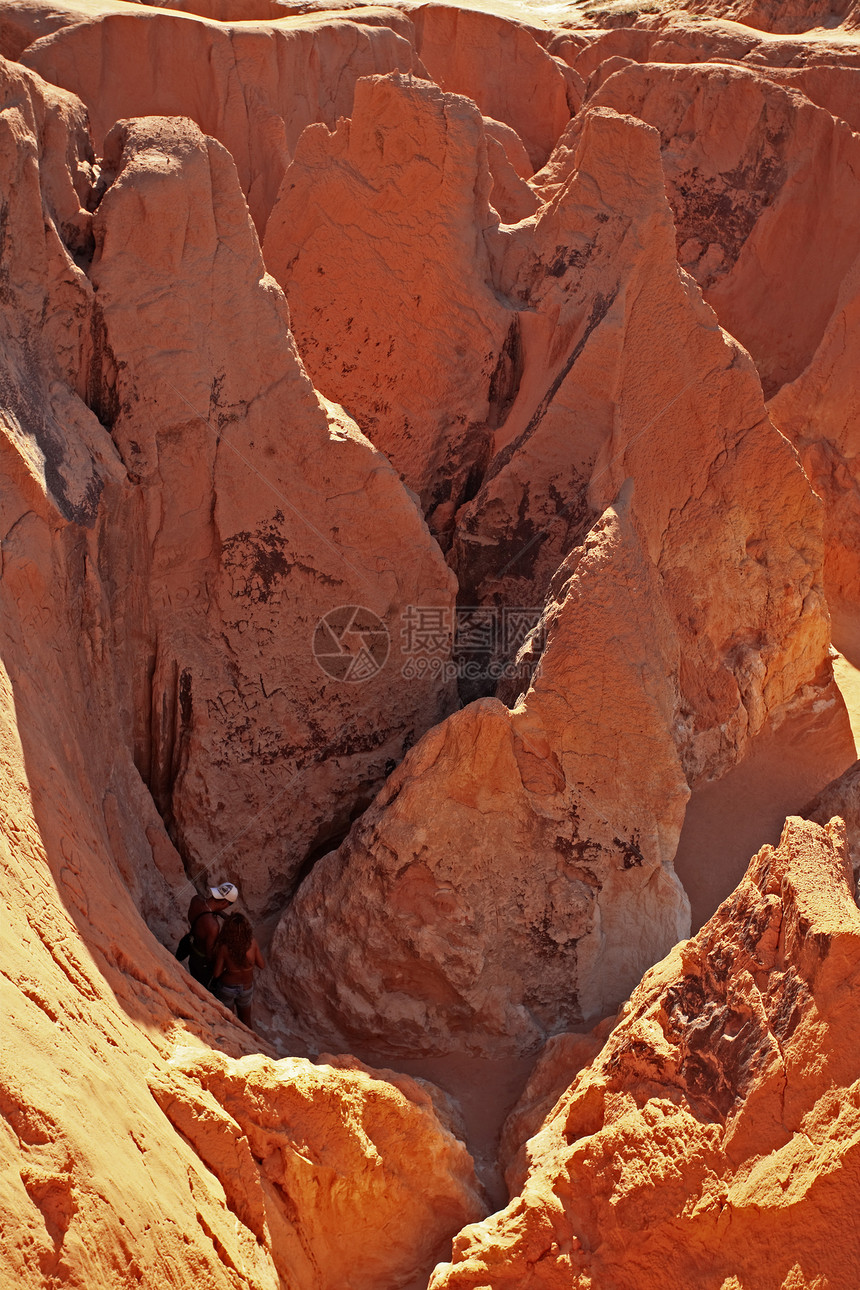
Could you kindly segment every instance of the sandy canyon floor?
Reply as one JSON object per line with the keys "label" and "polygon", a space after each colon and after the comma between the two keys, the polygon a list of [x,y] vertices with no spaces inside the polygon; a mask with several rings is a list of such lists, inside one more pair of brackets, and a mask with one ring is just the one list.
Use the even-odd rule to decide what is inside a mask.
{"label": "sandy canyon floor", "polygon": [[[199,1287],[262,1290],[855,1290],[860,1281],[860,761],[860,12],[856,0],[703,0],[346,4],[330,0],[6,0],[0,7],[0,870],[4,911],[0,1072],[0,1284],[31,1288]],[[232,881],[266,955],[248,1029],[174,958],[192,896]]]}

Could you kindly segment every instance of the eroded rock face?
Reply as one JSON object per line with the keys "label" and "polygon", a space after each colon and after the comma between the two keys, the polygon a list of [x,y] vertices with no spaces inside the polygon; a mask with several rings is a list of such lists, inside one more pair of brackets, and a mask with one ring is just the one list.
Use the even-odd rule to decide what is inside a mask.
{"label": "eroded rock face", "polygon": [[[146,625],[109,538],[141,501],[110,436],[70,383],[86,374],[94,295],[72,252],[89,263],[88,163],[83,106],[27,73],[0,63],[0,157],[15,186],[7,191],[0,268],[5,296],[0,575],[0,889],[5,910],[0,1071],[2,1280],[37,1290],[51,1284],[94,1290],[125,1284],[205,1283],[213,1287],[343,1286],[346,1253],[361,1263],[351,1283],[405,1285],[425,1278],[457,1227],[485,1211],[468,1154],[450,1131],[444,1101],[406,1078],[385,1078],[341,1059],[318,1068],[299,1058],[279,1066],[265,1041],[238,1024],[160,945],[141,917],[171,946],[176,943],[192,888],[134,763],[125,718],[127,698],[112,650],[120,610],[130,631]],[[127,171],[145,154],[133,187],[143,212],[158,210],[158,181],[180,174],[191,209],[187,249],[206,263],[206,208],[193,175],[197,157],[238,190],[228,159],[207,153],[207,142],[186,123],[147,123],[125,131]],[[235,253],[237,235],[226,201],[219,204],[218,234]],[[111,261],[108,205],[99,214],[101,265]],[[296,379],[327,424],[281,330],[281,343]],[[127,254],[146,256],[140,222],[127,228]],[[191,335],[193,318],[172,279],[175,313]],[[232,299],[241,319],[242,280],[232,267]],[[370,446],[347,425],[341,433],[366,456]],[[163,261],[175,265],[176,244],[166,236]],[[110,301],[108,275],[99,281],[99,306]],[[117,440],[126,450],[117,400]],[[144,331],[154,349],[166,336]],[[356,1236],[345,1250],[344,1223]],[[402,1240],[389,1231],[395,1212]]]}
{"label": "eroded rock face", "polygon": [[617,1019],[613,1014],[586,1033],[564,1032],[552,1037],[542,1049],[520,1098],[506,1119],[502,1129],[499,1146],[499,1163],[504,1171],[510,1194],[515,1194],[522,1184],[529,1140],[541,1129],[556,1104],[582,1071],[596,1059]]}
{"label": "eroded rock face", "polygon": [[[107,663],[108,605],[98,573],[97,527],[99,514],[126,497],[124,470],[112,441],[85,402],[93,307],[93,290],[80,265],[88,263],[92,240],[89,215],[83,204],[91,188],[93,159],[84,109],[72,96],[46,85],[33,75],[0,59],[0,164],[8,180],[4,201],[0,276],[5,306],[2,312],[2,413],[0,417],[0,507],[3,656],[18,715],[10,720],[10,739],[24,740],[24,754],[41,757],[41,745],[54,750],[58,805],[41,824],[65,859],[71,883],[77,870],[76,810],[66,806],[59,786],[64,774],[87,777],[81,766],[90,763],[92,785],[68,789],[70,798],[83,791],[93,807],[93,824],[152,931],[171,941],[177,929],[176,893],[186,882],[181,863],[124,744],[112,742],[105,730],[115,733],[115,673]],[[9,746],[9,766],[21,754]]]}
{"label": "eroded rock face", "polygon": [[621,27],[642,17],[645,25],[653,22],[660,27],[668,21],[682,25],[691,18],[718,20],[723,25],[743,24],[753,29],[776,34],[806,33],[813,29],[828,28],[841,25],[849,29],[856,27],[858,18],[856,0],[726,0],[656,0],[652,0],[644,11],[631,10],[625,0],[599,0],[587,9],[589,19],[600,26]]}
{"label": "eroded rock face", "polygon": [[[193,870],[217,862],[241,881],[243,897],[257,911],[291,881],[308,851],[346,826],[357,799],[368,799],[407,745],[451,708],[450,684],[434,677],[408,682],[398,673],[400,616],[411,603],[450,609],[455,583],[395,472],[340,410],[322,405],[296,356],[283,295],[265,271],[230,157],[189,122],[145,119],[116,127],[106,161],[115,176],[95,216],[96,255],[91,269],[103,342],[93,385],[135,489],[128,510],[106,516],[103,555],[118,582],[114,651],[126,671],[125,716],[137,763]],[[332,612],[343,635],[348,671],[316,626]],[[354,628],[337,617],[343,606],[357,606]]]}
{"label": "eroded rock face", "polygon": [[620,1286],[644,1290],[666,1284],[751,1285],[770,1290],[819,1278],[824,1284],[849,1285],[860,1253],[855,1231],[845,1225],[860,1167],[857,980],[860,972],[860,921],[840,827],[788,820],[779,848],[766,847],[754,858],[743,882],[696,937],[681,944],[643,979],[596,1061],[577,1077],[527,1147],[528,1172],[507,1209],[457,1237],[453,1263],[436,1270],[430,1287]]}
{"label": "eroded rock face", "polygon": [[769,405],[774,421],[797,448],[807,474],[825,505],[825,586],[831,602],[854,604],[860,599],[860,379],[855,355],[860,334],[860,257],[844,279],[836,307],[815,354],[805,371],[794,381],[781,389]]}
{"label": "eroded rock face", "polygon": [[521,137],[535,170],[544,164],[565,124],[582,103],[582,79],[560,59],[552,57],[523,25],[483,12],[426,3],[413,11],[417,52],[433,80],[443,89],[469,97],[490,117],[506,123]]}
{"label": "eroded rock face", "polygon": [[772,33],[799,33],[821,26],[833,24],[834,20],[847,21],[848,25],[856,25],[857,7],[855,0],[787,0],[732,0],[727,4],[715,4],[713,0],[685,0],[684,7],[691,14],[701,13],[738,22]]}
{"label": "eroded rock face", "polygon": [[824,824],[834,817],[839,817],[844,823],[846,846],[856,885],[860,878],[860,762],[856,762],[840,776],[824,787],[821,791],[804,809],[804,817],[820,824]]}
{"label": "eroded rock face", "polygon": [[[689,791],[743,758],[755,733],[788,711],[831,713],[821,566],[826,544],[828,589],[856,600],[855,518],[856,85],[860,53],[844,28],[807,39],[758,33],[703,4],[631,15],[624,3],[526,20],[436,6],[287,15],[276,0],[186,0],[184,14],[110,0],[9,0],[0,16],[0,48],[30,66],[0,65],[0,655],[0,875],[7,915],[0,1078],[3,1268],[10,1284],[111,1289],[122,1284],[418,1288],[456,1230],[486,1212],[454,1113],[433,1089],[345,1057],[280,1061],[295,1007],[308,1039],[421,1054],[522,1055],[557,1030],[502,1137],[512,1207],[464,1235],[433,1285],[599,1286],[852,1287],[860,1254],[847,1221],[858,1181],[857,915],[836,829],[793,822],[704,931],[648,974],[618,1022],[570,1034],[617,1005],[688,927],[686,898],[671,868]],[[192,889],[186,870],[238,879],[251,912],[277,911],[297,881],[256,1016],[280,1050],[238,1025],[172,958]],[[524,603],[543,615],[508,683],[458,712],[448,672],[400,669],[403,618],[416,605],[450,624],[456,584],[399,475],[412,487],[461,578],[461,598],[494,613]],[[825,17],[820,7],[739,1],[732,15],[785,32]],[[835,810],[856,833],[856,768],[808,808],[824,824]],[[721,318],[751,349],[772,400],[769,421],[753,364],[675,262],[677,222],[682,255]],[[300,345],[255,240],[281,191],[266,248],[291,294]],[[345,842],[299,882],[367,806]],[[823,510],[775,423],[796,446]],[[298,353],[321,366],[315,393]]]}
{"label": "eroded rock face", "polygon": [[302,1059],[271,1060],[260,1055],[234,1060],[219,1053],[187,1050],[150,1078],[150,1090],[166,1116],[222,1185],[227,1206],[271,1254],[277,1275],[300,1290],[330,1290],[348,1284],[359,1290],[410,1284],[427,1273],[450,1245],[450,1234],[486,1212],[471,1160],[462,1143],[440,1124],[430,1094],[406,1076],[384,1078],[365,1067],[314,1066]]}
{"label": "eroded rock face", "polygon": [[[431,731],[407,757],[339,851],[321,860],[301,888],[277,931],[272,956],[281,986],[299,1016],[322,1018],[338,1043],[363,1037],[391,1053],[528,1050],[541,1036],[617,1006],[647,963],[688,929],[688,902],[670,868],[688,792],[675,743],[672,674],[678,675],[678,644],[626,496],[605,514],[580,552],[562,568],[546,623],[548,642],[528,692],[513,713],[495,699],[476,701]],[[596,696],[591,678],[599,654],[603,683]]]}
{"label": "eroded rock face", "polygon": [[452,556],[466,601],[481,604],[540,604],[553,571],[629,476],[636,481],[635,508],[681,642],[679,745],[690,784],[725,773],[768,718],[804,686],[826,673],[827,618],[821,590],[821,511],[790,448],[768,420],[757,376],[745,353],[719,329],[691,280],[678,270],[656,133],[631,119],[599,108],[582,113],[545,174],[552,177],[551,195],[534,222],[500,239],[503,255],[500,272],[507,294],[521,301],[522,373],[516,401],[496,435],[497,450],[476,499],[460,511]]}
{"label": "eroded rock face", "polygon": [[[559,631],[544,653],[531,641],[523,656],[539,667],[524,700],[515,686],[499,689],[514,714],[485,701],[466,708],[416,747],[341,849],[322,861],[282,922],[274,950],[280,982],[298,1014],[322,1016],[339,1043],[368,1039],[385,1050],[528,1049],[541,1036],[616,1007],[650,953],[682,932],[686,917],[670,869],[689,785],[725,773],[774,713],[810,698],[829,682],[828,620],[821,589],[821,509],[790,447],[767,419],[755,370],[744,352],[720,331],[692,281],[678,271],[656,131],[610,110],[584,112],[545,177],[557,187],[534,221],[490,236],[495,278],[519,302],[517,395],[494,439],[496,451],[476,500],[461,511],[452,558],[461,576],[461,598],[486,605],[540,603],[551,587],[546,621]],[[283,225],[294,227],[323,166],[317,161]],[[623,499],[578,547],[591,513],[614,496]],[[309,260],[305,276],[317,301],[331,300]],[[524,770],[512,748],[518,738],[541,762]],[[567,854],[566,882],[558,885],[559,857]],[[327,150],[333,137],[320,129],[314,137]],[[648,609],[636,598],[647,587]]]}
{"label": "eroded rock face", "polygon": [[262,233],[285,170],[300,133],[311,121],[322,120],[331,125],[351,111],[353,88],[357,77],[393,69],[412,70],[414,62],[410,25],[395,11],[369,10],[366,24],[360,17],[289,27],[263,25],[237,28],[143,6],[127,5],[91,18],[85,9],[74,22],[32,42],[21,59],[48,80],[75,93],[89,108],[95,138],[101,140],[119,119],[155,115],[189,117],[230,151],[258,231]]}
{"label": "eroded rock face", "polygon": [[[351,1259],[350,1285],[406,1285],[427,1274],[459,1227],[487,1212],[469,1157],[425,1088],[389,1072],[385,1077],[334,1059],[320,1067],[301,1059],[273,1061],[263,1040],[238,1025],[148,933],[133,902],[127,869],[142,882],[145,872],[127,823],[141,802],[122,803],[118,837],[100,817],[108,741],[85,743],[80,732],[94,729],[73,676],[74,649],[64,648],[68,688],[62,704],[49,667],[52,646],[31,655],[51,692],[0,671],[0,743],[3,765],[0,851],[5,919],[3,976],[4,1040],[0,1066],[0,1137],[3,1141],[0,1216],[4,1228],[3,1275],[16,1285],[41,1290],[51,1278],[71,1287],[112,1287],[127,1276],[151,1285],[170,1277],[186,1284],[202,1278],[212,1287],[342,1287],[345,1260]],[[5,573],[0,583],[4,612],[3,649],[23,660]],[[113,792],[130,774],[121,763],[113,767]],[[54,587],[54,611],[62,623],[64,603]],[[119,837],[130,860],[126,866],[116,850]]]}
{"label": "eroded rock face", "polygon": [[309,128],[301,138],[268,225],[264,248],[265,262],[290,299],[292,327],[305,364],[318,388],[345,406],[418,494],[434,532],[444,532],[464,494],[478,485],[491,451],[492,430],[505,399],[502,351],[514,318],[494,294],[484,232],[496,219],[488,204],[491,182],[482,117],[473,103],[426,82],[396,74],[358,82],[352,121],[343,121],[333,134],[322,124]]}
{"label": "eroded rock face", "polygon": [[[659,129],[667,190],[675,218],[679,261],[696,279],[723,326],[751,352],[768,397],[807,366],[831,317],[844,275],[857,257],[860,238],[855,219],[860,168],[860,140],[848,125],[754,71],[723,66],[629,65],[612,74],[591,102],[634,114]],[[790,275],[779,270],[788,262],[793,267]]]}

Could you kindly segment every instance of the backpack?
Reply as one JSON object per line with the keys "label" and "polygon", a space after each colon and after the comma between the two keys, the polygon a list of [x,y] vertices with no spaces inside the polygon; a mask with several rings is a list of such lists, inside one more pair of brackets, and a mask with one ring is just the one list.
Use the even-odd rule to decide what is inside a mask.
{"label": "backpack", "polygon": [[175,952],[175,956],[177,960],[182,961],[188,958],[192,947],[192,934],[190,930],[184,934],[179,943]]}
{"label": "backpack", "polygon": [[[197,922],[208,913],[213,911],[205,911],[196,916],[190,930],[184,934],[179,943],[175,952],[176,960],[183,961],[188,958],[193,947],[193,935]],[[220,920],[223,916],[220,912],[213,915]]]}

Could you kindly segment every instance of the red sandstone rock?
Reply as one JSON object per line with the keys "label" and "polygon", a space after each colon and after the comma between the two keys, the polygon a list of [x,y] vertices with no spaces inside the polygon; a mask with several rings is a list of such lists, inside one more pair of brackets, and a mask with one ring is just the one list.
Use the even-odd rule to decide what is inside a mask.
{"label": "red sandstone rock", "polygon": [[656,579],[625,497],[596,525],[584,547],[560,570],[546,622],[548,643],[524,700],[512,713],[496,700],[482,699],[449,718],[414,747],[339,851],[322,859],[301,887],[276,933],[271,956],[281,987],[300,1017],[314,1016],[334,1042],[353,1042],[362,1034],[379,1052],[525,1051],[542,1036],[617,1007],[644,967],[688,928],[687,901],[670,867],[688,793],[675,745],[672,676],[679,664],[677,637],[661,603]]}
{"label": "red sandstone rock", "polygon": [[[67,632],[76,597],[48,584],[54,621],[65,636],[66,690],[54,676],[50,658],[59,651],[42,637],[19,638],[7,559],[2,581],[3,653],[16,667],[0,671],[0,741],[4,779],[0,816],[0,889],[4,908],[3,1047],[0,1056],[0,1220],[4,1233],[0,1275],[7,1284],[41,1290],[52,1277],[68,1287],[105,1290],[132,1278],[146,1285],[201,1282],[213,1287],[341,1287],[344,1259],[351,1259],[350,1285],[400,1285],[426,1274],[458,1227],[485,1212],[468,1155],[434,1111],[430,1095],[410,1080],[292,1060],[271,1061],[266,1043],[236,1024],[145,930],[115,861],[114,840],[98,817],[98,797],[109,773],[115,789],[134,769],[109,749],[108,732],[83,705],[88,696],[74,685],[75,638]],[[44,520],[30,521],[30,556],[52,547]],[[33,686],[19,665],[29,659],[40,667],[42,686]],[[129,850],[135,802],[123,810],[124,844]],[[62,576],[62,540],[55,545],[56,573]]]}
{"label": "red sandstone rock", "polygon": [[839,777],[824,787],[814,800],[805,807],[803,813],[805,818],[823,824],[835,817],[841,818],[845,827],[846,845],[856,884],[860,879],[860,762],[856,762]]}
{"label": "red sandstone rock", "polygon": [[758,366],[767,396],[799,375],[811,359],[832,314],[843,276],[858,255],[860,239],[855,213],[860,197],[860,140],[845,123],[752,71],[735,67],[626,66],[611,76],[591,102],[633,114],[659,129],[668,195],[675,215],[679,262],[694,275],[724,327],[750,351]]}
{"label": "red sandstone rock", "polygon": [[[93,389],[135,487],[126,510],[106,517],[102,556],[123,586],[114,628],[113,656],[125,680],[124,723],[136,760],[194,873],[214,865],[239,881],[248,904],[258,911],[291,882],[308,851],[345,828],[357,800],[370,795],[407,745],[451,708],[450,685],[442,678],[406,681],[399,672],[401,616],[412,603],[450,610],[454,581],[391,466],[337,408],[322,406],[295,354],[282,295],[265,272],[230,157],[189,122],[146,119],[120,125],[111,136],[105,164],[113,178],[95,216],[96,253],[92,268],[101,338]],[[348,674],[327,675],[340,661],[326,654],[316,625],[341,606],[360,606],[358,631],[346,639],[371,650]],[[131,525],[138,541],[127,549]]]}
{"label": "red sandstone rock", "polygon": [[614,1015],[604,1020],[590,1032],[584,1034],[567,1032],[552,1037],[543,1048],[519,1100],[504,1123],[499,1146],[499,1160],[512,1196],[523,1186],[526,1160],[526,1143],[540,1130],[554,1107],[582,1070],[595,1060],[616,1020]]}
{"label": "red sandstone rock", "polygon": [[490,13],[444,5],[424,4],[411,11],[416,33],[416,51],[431,77],[442,89],[472,98],[485,114],[510,125],[522,139],[535,169],[545,162],[565,124],[581,104],[582,81],[563,61],[550,55],[523,26]]}
{"label": "red sandstone rock", "polygon": [[[261,235],[295,144],[307,123],[320,120],[333,127],[338,117],[351,112],[353,88],[357,77],[393,69],[410,70],[414,64],[410,24],[396,11],[358,10],[354,19],[318,17],[271,24],[229,27],[195,17],[128,5],[87,21],[81,21],[34,41],[21,57],[25,63],[49,80],[77,94],[89,107],[94,137],[100,141],[119,119],[151,115],[188,116],[230,150],[256,226]],[[380,12],[389,25],[378,25]]]}
{"label": "red sandstone rock", "polygon": [[527,177],[531,172],[531,166],[525,153],[525,166],[520,151],[521,146],[518,136],[507,130],[500,130],[500,124],[485,117],[484,121],[488,166],[493,182],[489,197],[490,204],[498,214],[503,223],[517,223],[535,213],[540,203],[533,190],[524,180],[522,170],[526,171]]}
{"label": "red sandstone rock", "polygon": [[263,254],[268,268],[283,287],[290,302],[292,328],[311,377],[321,392],[343,404],[419,495],[432,528],[444,532],[466,488],[484,471],[501,398],[501,353],[513,316],[492,292],[490,264],[482,233],[495,219],[488,203],[491,184],[482,119],[474,104],[429,85],[397,74],[358,82],[353,118],[331,133],[322,124],[309,128],[301,138],[267,228]]}
{"label": "red sandstone rock", "polygon": [[809,1285],[850,1286],[860,1254],[860,1242],[849,1216],[860,1170],[860,1119],[857,1109],[860,947],[860,914],[851,896],[850,873],[839,829],[790,819],[777,850],[767,846],[756,856],[739,888],[692,941],[681,943],[638,987],[596,1061],[580,1073],[528,1146],[529,1176],[506,1210],[456,1238],[453,1262],[435,1270],[431,1290],[617,1286],[621,1290],[647,1290],[668,1285],[753,1286],[760,1290]]}
{"label": "red sandstone rock", "polygon": [[857,346],[860,341],[860,257],[843,281],[836,308],[809,367],[792,383],[783,387],[771,402],[770,410],[775,423],[797,448],[811,483],[825,504],[825,587],[831,601],[855,604],[860,600],[860,379],[858,375]]}
{"label": "red sandstone rock", "polygon": [[856,84],[860,75],[860,51],[839,31],[817,30],[814,40],[773,37],[737,23],[699,17],[691,18],[677,12],[669,24],[657,15],[651,25],[643,14],[637,27],[613,27],[608,30],[557,35],[550,42],[550,48],[571,65],[584,80],[587,100],[618,66],[616,59],[623,58],[641,63],[737,63],[775,82],[799,89],[808,99],[848,122],[856,130],[860,121]]}
{"label": "red sandstone rock", "polygon": [[464,1144],[440,1125],[432,1099],[415,1081],[401,1075],[392,1082],[365,1068],[314,1066],[301,1058],[274,1062],[260,1055],[233,1060],[217,1053],[186,1050],[150,1079],[151,1092],[169,1120],[224,1189],[225,1204],[268,1251],[281,1281],[302,1290],[333,1290],[348,1285],[358,1290],[413,1284],[450,1248],[451,1232],[487,1212]]}
{"label": "red sandstone rock", "polygon": [[503,254],[499,275],[507,296],[521,301],[518,392],[506,420],[496,433],[497,450],[476,498],[460,511],[452,556],[466,603],[539,604],[555,568],[629,475],[637,481],[634,504],[681,642],[681,720],[677,737],[690,783],[725,772],[769,716],[825,671],[828,626],[821,585],[821,511],[788,446],[768,420],[755,372],[747,357],[718,327],[691,280],[677,271],[671,215],[666,203],[656,133],[625,117],[600,109],[583,113],[545,180],[553,193],[535,221],[498,238]]}
{"label": "red sandstone rock", "polygon": [[727,4],[719,0],[683,0],[683,8],[690,14],[704,14],[730,20],[769,32],[780,33],[806,32],[813,28],[832,23],[834,19],[856,18],[857,10],[856,0],[728,0]]}
{"label": "red sandstone rock", "polygon": [[[337,550],[374,575],[390,633],[413,598],[450,609],[453,592],[439,556],[390,467],[339,409],[317,401],[296,359],[283,300],[265,275],[228,157],[187,123],[128,123],[113,137],[99,189],[81,104],[26,71],[0,66],[0,169],[3,175],[0,458],[0,844],[5,923],[1,1076],[3,1278],[26,1287],[146,1285],[420,1285],[453,1229],[483,1212],[469,1163],[433,1093],[339,1057],[323,1068],[271,1059],[153,940],[175,944],[190,890],[154,800],[193,858],[221,860],[235,818],[250,897],[277,902],[301,855],[345,826],[403,747],[451,701],[442,688],[379,684],[357,696],[280,663],[276,636],[310,627]],[[777,106],[812,157],[806,187],[853,231],[847,131],[763,79],[779,80],[857,126],[853,92],[859,54],[843,32],[779,41],[731,24],[642,15],[637,31],[563,32],[432,6],[414,16],[377,9],[236,27],[96,0],[11,0],[0,17],[1,47],[82,88],[104,133],[117,115],[152,110],[191,114],[232,148],[260,228],[303,126],[351,114],[355,77],[395,67],[423,71],[411,43],[420,41],[446,90],[466,88],[479,107],[419,86],[426,101],[454,105],[472,133],[473,216],[458,225],[416,198],[407,278],[427,250],[426,230],[472,236],[478,253],[446,264],[458,282],[482,265],[468,298],[520,327],[504,327],[493,351],[499,423],[517,392],[555,384],[605,279],[555,271],[555,247],[577,252],[570,168],[581,131],[600,137],[579,180],[602,177],[592,210],[631,218],[631,232],[600,245],[619,270],[626,313],[607,314],[576,359],[554,435],[521,442],[502,468],[546,497],[582,390],[605,397],[609,372],[623,372],[620,421],[609,428],[581,529],[566,536],[541,575],[550,645],[526,650],[533,683],[512,712],[494,699],[463,709],[420,741],[345,845],[303,887],[294,914],[327,921],[297,967],[297,998],[320,1009],[319,1028],[381,1038],[404,1053],[471,1042],[485,1051],[521,1047],[614,1003],[683,928],[683,898],[669,868],[690,777],[724,770],[762,720],[792,697],[814,709],[828,621],[820,605],[820,519],[791,456],[765,419],[749,362],[717,330],[660,240],[670,228],[649,130],[599,109],[577,120],[541,176],[529,172],[547,153],[582,89],[557,60],[574,60],[598,97],[622,77],[665,80],[665,68],[634,69],[600,59],[749,59],[765,117]],[[851,1286],[860,1254],[849,1219],[858,1177],[856,989],[858,929],[832,839],[795,823],[776,857],[763,853],[717,920],[647,977],[620,1026],[535,1137],[537,1122],[598,1040],[564,1035],[551,1046],[504,1135],[510,1178],[524,1196],[460,1247],[433,1285],[710,1286],[723,1290]],[[771,403],[827,504],[828,583],[853,598],[853,283],[838,281],[850,236],[818,237],[792,279],[782,241],[760,237],[762,215],[749,238],[779,277],[799,375]],[[692,349],[717,353],[718,398],[706,381],[650,459],[633,440],[651,399],[672,386],[674,358],[655,363],[634,300],[666,310]],[[281,520],[229,462],[236,441],[286,499]],[[804,26],[819,9],[749,3],[731,12],[763,26]],[[846,777],[809,808],[823,820],[835,808],[854,829],[854,777]],[[310,788],[291,799],[291,764],[260,764],[275,745],[306,753]],[[251,17],[248,0],[199,0],[213,17]],[[299,538],[298,506],[325,510],[316,537]],[[441,405],[454,410],[475,365],[465,361]],[[249,799],[280,825],[276,845],[249,816]],[[713,144],[710,115],[693,116],[702,141]],[[619,169],[646,191],[619,196]],[[89,212],[97,197],[95,282]],[[843,167],[829,188],[822,153]],[[478,32],[481,61],[461,57]],[[599,509],[619,499],[577,547]]]}
{"label": "red sandstone rock", "polygon": [[[352,1284],[404,1284],[423,1278],[454,1230],[484,1210],[468,1155],[437,1115],[430,1094],[402,1076],[393,1083],[342,1061],[325,1069],[294,1058],[285,1067],[263,1056],[270,1046],[234,1021],[155,939],[140,917],[141,909],[169,944],[176,942],[191,889],[133,761],[122,705],[128,703],[113,647],[120,611],[130,633],[143,623],[143,606],[120,576],[138,553],[109,542],[135,506],[135,489],[107,432],[67,382],[84,377],[94,295],[71,253],[88,263],[88,161],[82,105],[7,64],[0,64],[0,161],[9,184],[0,262],[5,293],[0,572],[0,887],[4,912],[0,1091],[2,1282],[35,1290],[54,1284],[89,1290],[128,1284],[274,1288],[286,1284],[341,1287],[346,1255]],[[195,159],[212,166],[224,254],[251,236],[230,162],[187,124],[157,122],[125,130],[126,198],[157,212],[158,185],[184,175],[198,223],[189,222],[186,250],[206,266],[203,190],[193,183]],[[280,322],[271,322],[297,387],[309,391]],[[99,213],[102,267],[111,257],[110,193]],[[163,264],[177,264],[167,209],[162,208]],[[223,274],[240,320],[243,281],[235,266]],[[126,251],[143,264],[148,243],[131,221]],[[347,450],[377,460],[369,446],[346,424]],[[161,355],[165,332],[141,330],[140,343]],[[174,280],[174,319],[194,319]],[[339,443],[323,418],[317,457]],[[108,274],[98,290],[109,314]],[[137,352],[119,358],[132,376]],[[257,310],[258,337],[263,347],[265,314]],[[376,464],[384,477],[400,488],[388,465]],[[273,284],[262,288],[279,305]]]}

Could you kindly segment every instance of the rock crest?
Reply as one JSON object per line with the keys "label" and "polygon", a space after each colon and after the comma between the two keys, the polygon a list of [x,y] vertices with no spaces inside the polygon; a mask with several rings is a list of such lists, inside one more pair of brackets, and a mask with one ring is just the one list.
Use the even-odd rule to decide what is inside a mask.
{"label": "rock crest", "polygon": [[[860,1135],[855,1090],[858,1076],[856,1007],[852,1000],[860,964],[860,921],[840,826],[821,826],[790,818],[778,848],[766,847],[754,858],[741,885],[696,937],[680,945],[642,979],[594,1063],[580,1072],[527,1145],[522,1172],[510,1178],[515,1194],[507,1209],[457,1237],[453,1262],[436,1270],[430,1288],[618,1285],[643,1290],[660,1284],[753,1285],[766,1290],[804,1282],[799,1256],[829,1285],[848,1285],[860,1251],[855,1234],[843,1225],[856,1177]],[[795,1234],[804,1225],[802,1247]]]}
{"label": "rock crest", "polygon": [[[6,0],[0,21],[0,857],[5,920],[0,1091],[2,1280],[20,1286],[400,1287],[711,1287],[717,1290],[852,1290],[860,1254],[851,1222],[857,1179],[857,762],[831,665],[829,601],[842,651],[857,602],[857,3],[688,0],[546,8],[295,4],[278,0],[182,0],[180,9],[116,0]],[[173,955],[196,882],[234,879],[270,964],[258,979],[253,1034],[187,974]],[[700,906],[711,856],[726,892],[763,794],[791,813],[780,843],[763,828],[747,876],[694,938],[674,856]],[[714,818],[720,845],[691,859],[689,824],[727,787],[745,819]],[[793,732],[805,786],[793,802],[761,758]],[[535,1068],[503,1129],[497,1170],[494,1135],[532,1060]],[[487,1219],[503,1167],[513,1200]],[[321,1045],[355,1049],[311,1061]]]}

